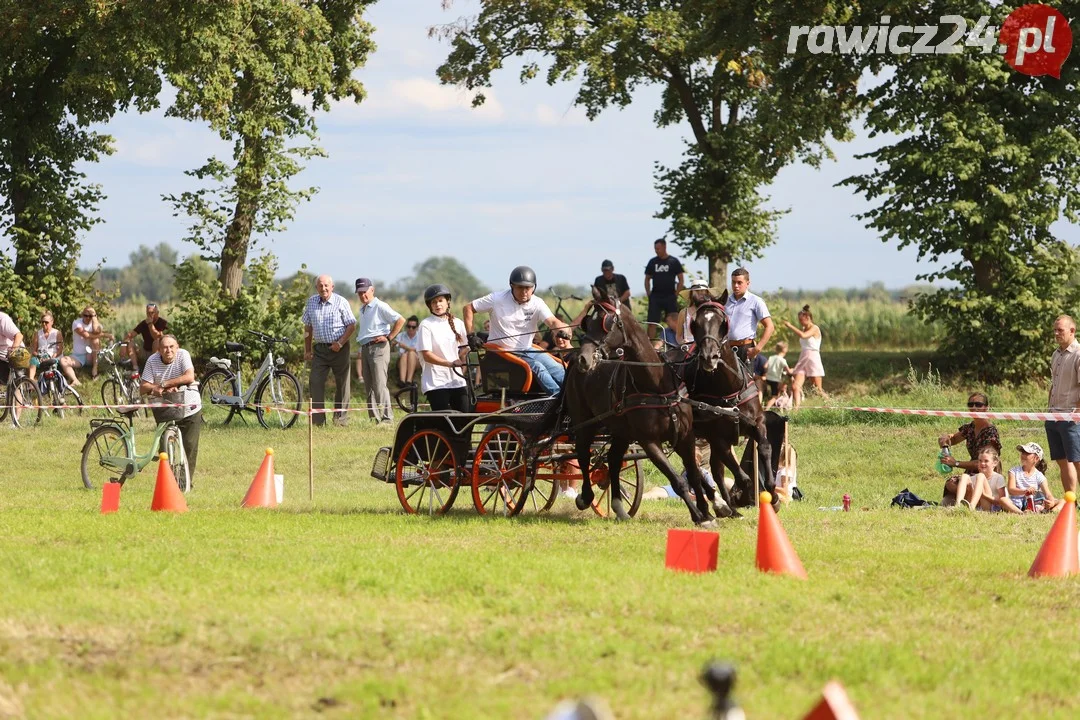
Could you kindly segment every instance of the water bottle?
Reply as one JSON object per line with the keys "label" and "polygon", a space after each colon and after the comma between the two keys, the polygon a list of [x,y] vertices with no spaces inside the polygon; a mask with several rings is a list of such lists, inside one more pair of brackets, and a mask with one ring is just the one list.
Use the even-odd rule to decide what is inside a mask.
{"label": "water bottle", "polygon": [[954,467],[946,463],[944,459],[952,457],[949,446],[944,446],[941,450],[935,467],[940,474],[945,475],[949,475],[954,471]]}

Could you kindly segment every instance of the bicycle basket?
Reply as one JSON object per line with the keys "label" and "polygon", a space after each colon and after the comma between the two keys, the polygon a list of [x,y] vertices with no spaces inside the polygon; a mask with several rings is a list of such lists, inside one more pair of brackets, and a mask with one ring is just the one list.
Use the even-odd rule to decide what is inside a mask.
{"label": "bicycle basket", "polygon": [[190,407],[190,403],[185,404],[185,392],[177,392],[173,393],[165,393],[161,399],[165,406],[151,405],[152,412],[156,422],[159,423],[182,420]]}

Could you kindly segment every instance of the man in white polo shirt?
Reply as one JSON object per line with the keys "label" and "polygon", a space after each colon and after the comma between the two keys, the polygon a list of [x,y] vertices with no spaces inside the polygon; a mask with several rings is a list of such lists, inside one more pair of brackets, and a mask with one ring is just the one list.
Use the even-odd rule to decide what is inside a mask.
{"label": "man in white polo shirt", "polygon": [[[749,291],[750,281],[749,273],[745,268],[739,267],[731,273],[731,292],[725,305],[725,310],[728,316],[729,328],[728,337],[736,352],[745,363],[752,361],[766,346],[775,328],[768,309],[763,299]],[[760,323],[764,328],[760,341],[756,340],[757,328]]]}
{"label": "man in white polo shirt", "polygon": [[565,378],[565,368],[551,356],[541,351],[532,351],[532,340],[541,322],[554,331],[568,326],[554,315],[543,300],[535,296],[536,277],[534,271],[529,266],[518,266],[511,272],[509,289],[489,294],[464,306],[463,317],[471,348],[478,349],[483,343],[473,332],[474,314],[478,312],[489,312],[491,323],[489,342],[518,355],[529,364],[536,379],[549,395],[557,395]]}
{"label": "man in white polo shirt", "polygon": [[405,318],[386,303],[375,296],[376,290],[370,278],[357,278],[355,287],[360,303],[358,341],[360,348],[359,357],[366,390],[369,416],[377,423],[393,423],[393,415],[388,384],[388,371],[390,360],[390,347],[405,326]]}

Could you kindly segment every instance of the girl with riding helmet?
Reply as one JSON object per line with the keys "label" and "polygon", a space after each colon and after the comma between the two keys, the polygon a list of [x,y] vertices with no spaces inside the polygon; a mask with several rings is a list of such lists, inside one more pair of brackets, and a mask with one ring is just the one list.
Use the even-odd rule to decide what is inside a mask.
{"label": "girl with riding helmet", "polygon": [[445,284],[433,284],[424,291],[424,300],[431,314],[421,322],[417,336],[416,349],[423,361],[421,389],[433,411],[450,410],[470,412],[466,379],[454,369],[467,365],[463,357],[469,352],[464,323],[458,324],[450,311],[451,291]]}

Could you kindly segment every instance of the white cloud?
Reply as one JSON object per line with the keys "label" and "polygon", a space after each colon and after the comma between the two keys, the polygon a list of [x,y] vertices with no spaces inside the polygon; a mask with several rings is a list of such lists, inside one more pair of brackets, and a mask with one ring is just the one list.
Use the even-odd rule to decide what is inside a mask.
{"label": "white cloud", "polygon": [[491,121],[498,121],[503,119],[505,112],[498,100],[490,90],[486,93],[486,102],[478,108],[472,108],[471,104],[477,93],[443,85],[425,78],[415,77],[392,82],[390,88],[390,93],[393,98],[409,107],[419,108],[431,113],[459,112],[463,110],[475,116]]}
{"label": "white cloud", "polygon": [[535,112],[535,119],[540,125],[547,126],[575,126],[587,124],[588,120],[584,113],[578,108],[569,108],[564,112],[560,113],[549,105],[544,103],[536,105]]}

